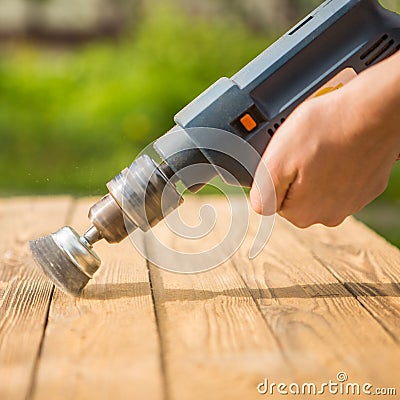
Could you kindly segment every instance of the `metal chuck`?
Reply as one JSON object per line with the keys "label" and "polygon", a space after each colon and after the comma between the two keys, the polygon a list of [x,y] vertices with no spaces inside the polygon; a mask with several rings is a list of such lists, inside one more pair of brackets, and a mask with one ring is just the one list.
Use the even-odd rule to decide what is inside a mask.
{"label": "metal chuck", "polygon": [[142,156],[107,184],[109,193],[96,203],[89,211],[89,218],[92,225],[82,237],[72,227],[64,227],[50,235],[31,241],[30,246],[34,259],[44,272],[58,288],[67,293],[77,297],[101,265],[101,260],[93,249],[93,245],[99,240],[104,239],[110,243],[118,243],[138,227],[145,232],[155,225],[182,203],[182,198],[169,178],[173,175],[167,164],[156,165],[152,159],[147,156]]}

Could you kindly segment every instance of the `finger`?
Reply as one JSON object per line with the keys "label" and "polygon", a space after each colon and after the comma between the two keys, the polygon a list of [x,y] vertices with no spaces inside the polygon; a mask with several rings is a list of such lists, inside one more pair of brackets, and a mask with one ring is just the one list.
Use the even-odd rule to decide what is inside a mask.
{"label": "finger", "polygon": [[[287,153],[283,149],[276,140],[273,142],[272,141],[264,154],[261,162],[257,169],[250,194],[250,199],[252,207],[257,213],[264,215],[270,215],[277,211],[281,210],[283,204],[291,184],[295,181],[297,173],[295,168],[290,168],[285,161]],[[274,145],[275,141],[279,145]]]}

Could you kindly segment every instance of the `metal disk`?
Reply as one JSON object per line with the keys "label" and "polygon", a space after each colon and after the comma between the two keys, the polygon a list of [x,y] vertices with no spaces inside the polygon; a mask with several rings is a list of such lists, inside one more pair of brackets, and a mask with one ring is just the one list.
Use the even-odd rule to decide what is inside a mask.
{"label": "metal disk", "polygon": [[94,273],[100,265],[100,260],[94,251],[89,247],[80,241],[79,235],[73,229],[65,226],[54,234],[37,239],[30,242],[30,248],[35,260],[44,272],[59,289],[74,296],[78,296],[91,278]]}

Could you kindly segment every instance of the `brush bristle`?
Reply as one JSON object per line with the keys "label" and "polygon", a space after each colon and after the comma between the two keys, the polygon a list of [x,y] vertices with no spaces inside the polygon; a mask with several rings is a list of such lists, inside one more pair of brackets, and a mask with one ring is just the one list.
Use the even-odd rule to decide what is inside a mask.
{"label": "brush bristle", "polygon": [[90,279],[90,278],[81,271],[73,264],[69,258],[57,245],[51,235],[30,241],[30,249],[35,260],[47,277],[62,291],[75,296],[79,296],[79,295]]}

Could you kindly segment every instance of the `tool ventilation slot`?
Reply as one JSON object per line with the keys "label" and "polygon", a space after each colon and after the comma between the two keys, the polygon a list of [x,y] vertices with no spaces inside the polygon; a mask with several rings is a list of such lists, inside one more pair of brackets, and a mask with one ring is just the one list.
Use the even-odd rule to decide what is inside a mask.
{"label": "tool ventilation slot", "polygon": [[285,122],[286,118],[281,118],[280,121],[280,123],[276,122],[273,126],[273,129],[272,127],[268,129],[268,134],[272,136],[279,128],[284,122]]}
{"label": "tool ventilation slot", "polygon": [[396,45],[395,40],[391,38],[387,33],[369,47],[360,57],[366,66],[369,66],[379,59],[387,57],[395,53],[400,49],[400,45]]}

